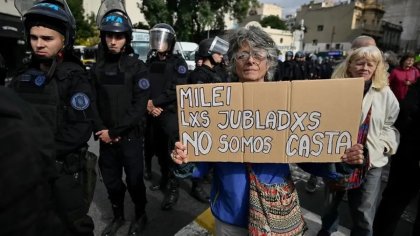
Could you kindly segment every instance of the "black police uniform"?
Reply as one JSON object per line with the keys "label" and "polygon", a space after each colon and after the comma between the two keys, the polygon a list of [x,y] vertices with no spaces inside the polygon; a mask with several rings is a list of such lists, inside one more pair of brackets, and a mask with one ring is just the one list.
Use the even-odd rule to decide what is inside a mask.
{"label": "black police uniform", "polygon": [[202,66],[196,67],[194,71],[189,74],[188,79],[188,84],[212,83],[218,83],[225,82],[216,70],[204,64]]}
{"label": "black police uniform", "polygon": [[[154,138],[154,140],[150,140],[151,135],[146,132],[145,141],[145,150],[155,148],[160,151],[154,154],[158,156],[162,171],[169,171],[162,173],[162,178],[159,185],[163,188],[169,180],[169,195],[165,195],[171,199],[165,198],[162,204],[162,209],[170,209],[176,200],[177,196],[178,181],[176,181],[169,169],[175,166],[168,153],[173,149],[173,144],[179,139],[178,130],[177,104],[176,97],[176,85],[186,84],[188,67],[185,61],[180,55],[174,54],[168,54],[165,60],[159,60],[156,56],[149,59],[147,64],[149,72],[148,77],[151,84],[151,92],[150,97],[155,107],[159,107],[164,110],[159,116],[155,117],[147,115],[147,131],[156,134],[163,133],[167,138]],[[160,188],[157,185],[155,189]]]}
{"label": "black police uniform", "polygon": [[[143,180],[143,145],[142,147],[144,119],[149,93],[150,84],[146,76],[147,70],[143,62],[125,53],[121,54],[117,54],[103,53],[105,49],[100,46],[99,52],[102,56],[98,57],[96,66],[93,70],[92,79],[96,93],[98,111],[99,115],[95,120],[95,131],[108,129],[110,138],[122,137],[120,141],[115,143],[100,143],[100,154],[99,165],[104,182],[107,189],[109,198],[112,203],[115,217],[123,217],[123,206],[126,189],[127,189],[135,206],[136,217],[140,217],[145,213],[146,199],[146,192]],[[122,176],[123,167],[126,174],[126,180],[127,186],[123,183]]]}
{"label": "black police uniform", "polygon": [[56,214],[51,194],[52,190],[51,182],[57,177],[55,168],[54,145],[54,136],[43,118],[29,104],[25,102],[16,94],[11,89],[0,87],[0,200],[0,220],[2,224],[0,228],[0,235],[17,236],[28,236],[41,235],[46,236],[67,235],[66,229]]}
{"label": "black police uniform", "polygon": [[39,65],[33,62],[30,67],[13,79],[11,86],[20,96],[34,107],[41,115],[46,120],[50,130],[54,133],[55,145],[54,143],[56,166],[59,173],[58,177],[54,182],[53,194],[56,201],[58,210],[61,217],[72,232],[76,235],[93,235],[93,220],[87,215],[89,208],[90,201],[85,194],[82,183],[84,159],[87,151],[87,144],[92,132],[92,118],[93,114],[92,107],[92,92],[88,77],[80,62],[75,58],[69,57],[65,57],[63,62],[58,64],[53,74],[49,79],[43,72],[38,69]]}

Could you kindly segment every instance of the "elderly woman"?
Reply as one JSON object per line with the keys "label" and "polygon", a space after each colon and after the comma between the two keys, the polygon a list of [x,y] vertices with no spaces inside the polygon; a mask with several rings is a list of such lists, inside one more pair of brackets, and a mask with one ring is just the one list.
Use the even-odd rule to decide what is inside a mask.
{"label": "elderly woman", "polygon": [[[365,78],[365,85],[362,109],[362,122],[370,114],[370,122],[365,147],[368,151],[370,162],[370,167],[366,175],[365,182],[358,188],[352,189],[347,191],[348,201],[350,208],[353,225],[350,235],[359,236],[372,235],[372,227],[378,196],[380,192],[382,167],[388,163],[388,159],[391,155],[395,154],[399,143],[399,133],[393,125],[397,118],[399,111],[399,103],[388,85],[387,74],[381,51],[376,46],[369,46],[356,49],[348,56],[344,62],[337,67],[331,78],[338,78],[361,77]],[[326,212],[322,218],[322,228],[318,236],[329,235],[337,230],[338,220],[337,208],[345,192],[343,191],[333,192],[332,199],[327,208]]]}
{"label": "elderly woman", "polygon": [[389,82],[391,88],[398,100],[398,101],[402,101],[405,97],[407,93],[408,88],[411,84],[415,83],[420,75],[419,71],[414,65],[415,58],[413,53],[407,53],[401,57],[400,61],[399,66],[393,69],[389,77]]}
{"label": "elderly woman", "polygon": [[[211,193],[211,209],[216,221],[216,235],[255,235],[259,232],[270,232],[276,235],[302,235],[305,229],[305,224],[300,209],[296,191],[292,181],[288,164],[256,163],[249,164],[243,163],[235,163],[218,162],[214,163],[197,163],[192,174],[196,178],[204,175],[212,168],[214,172]],[[256,27],[240,28],[233,33],[230,38],[228,55],[231,74],[241,82],[261,82],[272,79],[277,63],[277,54],[274,42],[267,33]],[[277,221],[275,225],[263,223],[255,223],[262,219],[255,214],[250,214],[250,209],[255,202],[250,193],[250,186],[252,182],[250,175],[256,176],[259,182],[266,186],[277,186],[281,188],[280,192],[284,193],[281,199],[291,203],[279,209],[279,212],[288,214],[284,220]],[[361,163],[363,159],[362,149],[360,145],[355,145],[346,151],[343,160],[349,163]],[[171,157],[179,164],[188,162],[186,147],[181,143],[177,141]],[[336,176],[326,171],[322,173],[314,173],[328,177]],[[283,217],[278,215],[277,219]]]}

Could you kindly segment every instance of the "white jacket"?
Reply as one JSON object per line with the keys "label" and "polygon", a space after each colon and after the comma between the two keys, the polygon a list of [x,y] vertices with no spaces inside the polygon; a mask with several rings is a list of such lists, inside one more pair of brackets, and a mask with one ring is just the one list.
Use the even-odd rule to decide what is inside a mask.
{"label": "white jacket", "polygon": [[364,121],[368,113],[370,107],[372,107],[370,124],[367,139],[367,148],[369,152],[370,162],[373,167],[384,167],[388,162],[388,157],[396,153],[399,143],[400,136],[398,130],[393,126],[398,116],[400,110],[398,101],[388,85],[380,90],[371,86],[371,87],[366,94],[363,99],[361,123]]}

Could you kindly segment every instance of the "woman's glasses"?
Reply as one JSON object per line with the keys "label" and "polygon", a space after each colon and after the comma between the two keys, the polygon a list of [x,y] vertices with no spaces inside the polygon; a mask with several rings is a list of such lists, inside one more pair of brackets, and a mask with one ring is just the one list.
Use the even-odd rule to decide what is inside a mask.
{"label": "woman's glasses", "polygon": [[235,58],[239,61],[244,62],[248,61],[251,56],[255,61],[260,62],[266,59],[267,59],[268,54],[267,51],[263,50],[252,50],[251,52],[243,51],[236,53]]}

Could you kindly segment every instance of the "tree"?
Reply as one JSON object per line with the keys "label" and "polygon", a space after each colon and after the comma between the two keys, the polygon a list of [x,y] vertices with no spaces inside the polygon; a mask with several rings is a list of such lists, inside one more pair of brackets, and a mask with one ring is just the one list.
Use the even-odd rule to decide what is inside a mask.
{"label": "tree", "polygon": [[172,25],[176,31],[178,40],[193,41],[198,41],[202,38],[201,35],[208,31],[223,31],[225,26],[224,23],[224,19],[225,15],[229,15],[240,22],[245,18],[250,8],[258,5],[258,0],[220,0],[216,1],[212,0],[144,0],[138,6],[145,16],[148,23],[151,27],[158,23],[166,23]]}
{"label": "tree", "polygon": [[260,22],[260,23],[263,27],[267,27],[268,26],[274,29],[287,30],[287,27],[284,21],[282,21],[279,17],[274,15],[269,15],[271,16],[264,17]]}
{"label": "tree", "polygon": [[[83,7],[83,0],[67,0],[67,2],[76,22],[76,44],[83,44],[84,42],[95,41],[93,38],[98,38],[99,37],[99,33],[96,26],[95,16],[94,13],[91,13],[87,16],[85,16],[85,11]],[[86,46],[90,46],[92,45],[88,45]]]}

